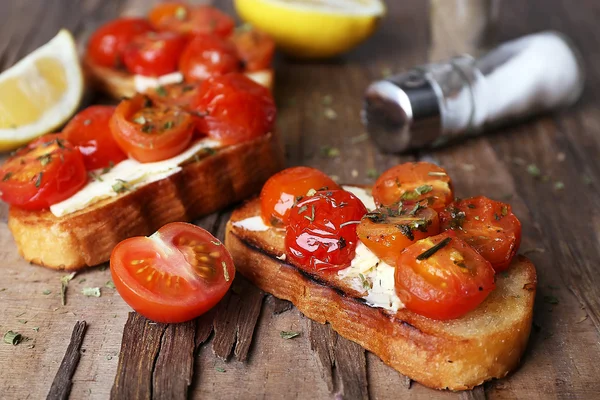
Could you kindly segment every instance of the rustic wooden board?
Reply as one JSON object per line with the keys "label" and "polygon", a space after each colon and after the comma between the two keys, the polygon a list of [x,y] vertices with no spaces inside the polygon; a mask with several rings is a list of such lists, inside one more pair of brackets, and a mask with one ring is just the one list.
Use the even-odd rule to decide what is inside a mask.
{"label": "rustic wooden board", "polygon": [[[337,393],[349,398],[391,399],[396,398],[487,398],[502,399],[595,398],[600,392],[600,342],[600,71],[600,42],[596,18],[600,13],[598,1],[540,0],[530,1],[504,0],[494,40],[503,40],[545,29],[558,29],[570,35],[583,52],[588,80],[582,101],[572,109],[445,149],[400,156],[383,155],[365,138],[359,115],[362,93],[367,83],[390,70],[399,70],[425,61],[427,52],[427,4],[422,0],[388,1],[389,13],[374,38],[344,57],[326,62],[300,63],[281,57],[277,59],[276,96],[279,107],[278,125],[284,137],[288,165],[314,165],[345,182],[373,183],[371,170],[382,171],[400,161],[418,158],[440,162],[454,178],[458,196],[481,194],[510,201],[525,227],[522,249],[537,264],[540,283],[534,318],[536,325],[521,367],[508,377],[464,394],[433,391],[415,383],[409,385],[405,378],[383,364],[377,357],[342,339],[329,329],[304,318],[298,311],[243,282],[212,312],[190,325],[175,326],[153,325],[133,315],[114,290],[105,286],[111,275],[104,265],[77,274],[68,284],[65,307],[60,304],[61,273],[32,266],[20,259],[6,225],[7,207],[0,203],[0,333],[11,330],[20,332],[29,339],[16,346],[0,344],[0,399],[45,398],[67,350],[75,322],[85,320],[88,326],[81,348],[81,357],[72,379],[71,398],[104,399],[121,392],[123,398],[137,390],[130,378],[152,390],[155,397],[180,397],[187,392],[194,398],[331,398]],[[53,36],[61,26],[70,28],[81,40],[100,23],[123,13],[136,14],[151,6],[152,0],[49,0],[24,0],[17,2],[0,2],[0,69],[4,69]],[[226,212],[207,217],[197,222],[222,238]],[[548,179],[536,179],[525,171],[528,164],[535,163]],[[147,354],[130,347],[141,328]],[[103,291],[100,298],[82,296],[83,287],[97,287]],[[328,157],[320,150],[327,146],[339,148],[340,157]],[[301,335],[289,340],[280,338],[280,331],[297,331]],[[230,0],[217,1],[219,7],[232,11]],[[338,114],[334,120],[324,115],[327,106]],[[559,304],[548,304],[548,296],[557,297]],[[553,184],[563,181],[565,188],[557,191]],[[332,105],[324,105],[324,96],[332,97]],[[127,377],[137,367],[141,372],[132,378]],[[174,380],[168,372],[178,371]]]}

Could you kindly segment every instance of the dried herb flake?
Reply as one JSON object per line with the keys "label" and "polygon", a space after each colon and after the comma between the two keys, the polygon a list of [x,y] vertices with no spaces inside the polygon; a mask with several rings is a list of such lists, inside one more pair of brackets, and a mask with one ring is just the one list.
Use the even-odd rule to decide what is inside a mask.
{"label": "dried herb flake", "polygon": [[449,244],[452,239],[453,238],[447,237],[429,249],[425,251],[416,257],[416,259],[421,261],[427,259],[433,255],[438,251],[444,247]]}
{"label": "dried herb flake", "polygon": [[86,287],[82,289],[82,293],[84,296],[91,297],[100,297],[101,295],[101,291],[99,287]]}
{"label": "dried herb flake", "polygon": [[291,339],[299,336],[300,334],[300,332],[294,331],[281,331],[280,334],[281,338],[286,339]]}

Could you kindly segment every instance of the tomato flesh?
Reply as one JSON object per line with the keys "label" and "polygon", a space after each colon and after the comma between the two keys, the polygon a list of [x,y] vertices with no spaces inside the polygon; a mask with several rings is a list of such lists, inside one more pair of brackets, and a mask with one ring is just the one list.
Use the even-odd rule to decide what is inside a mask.
{"label": "tomato flesh", "polygon": [[179,69],[182,73],[186,81],[190,82],[195,81],[202,81],[207,79],[212,76],[217,76],[241,71],[241,63],[234,46],[229,41],[214,35],[198,35],[193,38],[185,48],[179,60]]}
{"label": "tomato flesh", "polygon": [[114,139],[109,128],[109,122],[115,110],[115,106],[107,106],[97,105],[86,108],[70,120],[63,130],[64,137],[71,143],[77,147],[83,156],[83,160],[87,170],[91,170],[109,167],[110,165],[119,163],[128,157],[123,152]]}
{"label": "tomato flesh", "polygon": [[319,170],[308,167],[300,166],[286,169],[272,176],[265,184],[260,194],[261,208],[261,215],[265,224],[275,226],[284,226],[289,220],[290,211],[295,204],[311,190],[317,191],[325,189],[329,190],[340,189],[340,186],[325,174]]}
{"label": "tomato flesh", "polygon": [[123,59],[126,68],[132,73],[147,76],[159,76],[168,74],[177,71],[179,58],[186,44],[186,38],[179,34],[172,32],[149,32],[145,34],[136,36],[124,50]]}
{"label": "tomato flesh", "polygon": [[300,268],[309,272],[330,272],[339,270],[349,266],[354,255],[358,239],[356,231],[356,226],[367,211],[362,202],[351,193],[343,190],[318,191],[314,196],[307,196],[293,207],[289,215],[289,221],[286,227],[285,245],[288,259]]}
{"label": "tomato flesh", "polygon": [[249,71],[258,71],[270,68],[275,50],[275,42],[270,36],[254,28],[237,30],[232,37],[233,42],[240,58],[244,64],[244,70]]}
{"label": "tomato flesh", "polygon": [[26,147],[20,150],[0,167],[0,198],[11,205],[28,210],[36,210],[43,209],[68,198],[84,186],[87,181],[87,174],[81,153],[60,134],[50,134],[37,139]]}
{"label": "tomato flesh", "polygon": [[211,6],[203,6],[193,7],[180,2],[170,2],[159,4],[151,10],[148,17],[150,22],[157,30],[177,32],[183,34],[191,34],[195,35],[206,34],[214,34],[223,37],[229,36],[233,30],[235,25],[234,21],[230,16]]}
{"label": "tomato flesh", "polygon": [[397,294],[408,310],[433,319],[444,320],[458,318],[477,307],[489,294],[495,288],[494,271],[489,262],[452,232],[445,232],[438,235],[423,239],[408,247],[400,254],[395,265],[395,288]]}
{"label": "tomato flesh", "polygon": [[187,111],[193,111],[191,107],[194,104],[198,101],[199,90],[200,84],[196,82],[184,82],[158,87],[147,91],[146,94],[155,103],[166,106],[179,107]]}
{"label": "tomato flesh", "polygon": [[395,204],[401,201],[414,201],[427,200],[432,208],[439,212],[441,210],[454,199],[453,188],[452,183],[446,171],[437,165],[425,162],[411,162],[398,165],[384,172],[377,180],[374,186],[373,193],[376,204],[386,206]]}
{"label": "tomato flesh", "polygon": [[459,238],[465,241],[491,263],[497,273],[508,268],[519,247],[521,239],[521,225],[519,220],[512,212],[511,205],[496,201],[483,196],[454,201],[444,211],[440,212],[441,225],[443,230],[453,230]]}
{"label": "tomato flesh", "polygon": [[191,224],[177,222],[165,225],[150,237],[136,237],[124,240],[115,247],[110,258],[111,272],[115,286],[121,296],[135,311],[156,322],[175,323],[190,320],[201,315],[216,305],[224,297],[236,274],[232,258],[220,241],[203,229]]}

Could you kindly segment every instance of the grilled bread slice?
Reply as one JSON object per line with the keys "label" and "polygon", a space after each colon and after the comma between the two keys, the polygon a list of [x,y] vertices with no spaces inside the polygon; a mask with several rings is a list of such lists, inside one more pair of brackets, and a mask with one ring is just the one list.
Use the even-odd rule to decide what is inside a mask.
{"label": "grilled bread slice", "polygon": [[55,269],[74,270],[99,264],[108,260],[115,245],[129,237],[151,234],[166,223],[177,221],[191,221],[203,215],[211,213],[247,198],[258,191],[266,180],[283,167],[282,150],[276,133],[270,133],[253,140],[219,149],[215,153],[191,160],[177,173],[118,196],[98,202],[82,210],[57,218],[49,210],[27,211],[12,206],[9,211],[8,225],[13,235],[21,255],[28,261]]}
{"label": "grilled bread slice", "polygon": [[226,228],[225,243],[233,258],[238,271],[261,289],[283,299],[291,301],[304,315],[320,323],[329,322],[334,330],[344,337],[359,344],[379,357],[387,364],[403,374],[431,388],[458,390],[470,389],[490,379],[503,377],[516,367],[525,349],[530,332],[537,279],[534,265],[523,256],[517,256],[508,271],[497,276],[497,287],[478,308],[458,319],[447,321],[432,320],[404,309],[393,312],[367,305],[362,298],[367,293],[359,293],[334,274],[327,278],[318,277],[302,271],[284,260],[284,230],[250,231],[234,224],[238,221],[260,215],[260,200],[253,199],[234,211]]}

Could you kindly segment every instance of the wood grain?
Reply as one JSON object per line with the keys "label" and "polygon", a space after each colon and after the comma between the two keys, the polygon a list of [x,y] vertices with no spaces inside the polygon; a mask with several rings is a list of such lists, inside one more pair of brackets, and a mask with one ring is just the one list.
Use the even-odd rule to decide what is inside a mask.
{"label": "wood grain", "polygon": [[71,391],[72,383],[72,378],[78,365],[80,358],[80,351],[84,338],[87,325],[85,321],[78,321],[74,326],[70,341],[63,359],[58,370],[47,397],[48,400],[52,400],[59,399],[63,400],[68,398]]}

